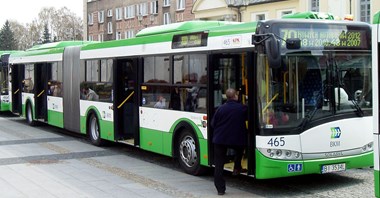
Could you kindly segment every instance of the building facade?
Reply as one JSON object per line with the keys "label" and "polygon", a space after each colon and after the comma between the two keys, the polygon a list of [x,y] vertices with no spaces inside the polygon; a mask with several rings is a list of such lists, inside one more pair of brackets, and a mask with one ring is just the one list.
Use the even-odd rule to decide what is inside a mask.
{"label": "building facade", "polygon": [[116,40],[134,37],[142,29],[148,27],[185,21],[194,20],[194,14],[192,14],[193,0],[114,0],[85,0],[84,5],[85,39],[91,41],[99,41]]}
{"label": "building facade", "polygon": [[193,13],[195,14],[195,18],[201,20],[218,20],[241,21],[254,21],[268,19],[275,19],[280,18],[284,15],[299,12],[313,11],[318,12],[325,12],[330,13],[338,19],[343,19],[348,16],[352,17],[356,21],[362,21],[370,23],[373,15],[380,9],[380,1],[376,0],[298,0],[211,0],[197,0],[193,7]]}
{"label": "building facade", "polygon": [[332,13],[337,19],[343,19],[348,16],[352,17],[354,21],[372,22],[373,14],[380,10],[380,1],[376,0],[276,0],[83,0],[84,10],[84,40],[101,41],[123,39],[133,37],[142,29],[148,27],[190,20],[212,20],[235,21],[245,21],[243,22],[280,18],[284,15],[293,13],[311,11]]}

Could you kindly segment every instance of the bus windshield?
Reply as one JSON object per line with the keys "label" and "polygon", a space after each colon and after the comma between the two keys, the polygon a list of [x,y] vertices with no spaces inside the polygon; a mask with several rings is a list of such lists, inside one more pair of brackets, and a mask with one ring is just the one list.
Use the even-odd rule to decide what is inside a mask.
{"label": "bus windshield", "polygon": [[308,53],[291,53],[283,55],[280,67],[272,68],[268,66],[266,54],[259,55],[258,59],[257,78],[257,94],[260,110],[259,115],[262,129],[269,129],[292,128],[295,130],[283,130],[289,132],[300,133],[304,130],[311,127],[312,123],[329,119],[338,119],[339,115],[350,116],[361,116],[370,115],[372,107],[372,99],[371,62],[370,53],[361,53],[346,51],[337,52],[327,51],[318,51],[318,54],[309,51]]}

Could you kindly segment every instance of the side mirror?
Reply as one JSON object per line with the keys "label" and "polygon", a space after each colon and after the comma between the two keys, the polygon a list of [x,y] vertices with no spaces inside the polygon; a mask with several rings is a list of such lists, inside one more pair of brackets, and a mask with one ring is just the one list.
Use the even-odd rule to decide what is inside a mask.
{"label": "side mirror", "polygon": [[268,59],[269,65],[271,68],[279,68],[281,65],[281,60],[280,45],[281,45],[279,40],[274,37],[276,36],[272,35],[266,40],[265,41],[265,46]]}
{"label": "side mirror", "polygon": [[301,47],[301,40],[298,38],[289,38],[291,39],[287,39],[286,42],[286,48],[289,49],[300,49]]}

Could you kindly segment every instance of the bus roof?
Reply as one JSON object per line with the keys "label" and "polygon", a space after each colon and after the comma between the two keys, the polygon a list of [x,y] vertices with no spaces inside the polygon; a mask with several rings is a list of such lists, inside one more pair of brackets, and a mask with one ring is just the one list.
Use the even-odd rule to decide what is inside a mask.
{"label": "bus roof", "polygon": [[380,11],[378,12],[374,15],[373,21],[373,24],[380,24]]}
{"label": "bus roof", "polygon": [[319,19],[323,19],[334,20],[334,16],[332,14],[319,12],[295,12],[297,13],[288,14],[283,16],[282,18],[287,19]]}
{"label": "bus roof", "polygon": [[56,42],[33,46],[33,47],[25,51],[21,51],[17,53],[12,54],[10,58],[10,62],[13,63],[23,62],[24,63],[31,61],[31,59],[25,57],[42,56],[44,56],[45,58],[38,59],[38,61],[46,61],[49,59],[45,56],[53,55],[55,57],[51,60],[53,61],[57,61],[61,59],[62,59],[61,53],[63,53],[65,47],[76,46],[81,46],[92,42],[80,41],[63,41],[59,42]]}
{"label": "bus roof", "polygon": [[83,45],[90,42],[82,41],[59,41],[61,42],[45,43],[47,44],[36,45],[26,51],[33,51],[40,50],[53,49],[62,48],[72,46],[78,46]]}
{"label": "bus roof", "polygon": [[137,34],[135,38],[120,40],[108,41],[100,43],[89,44],[82,47],[82,51],[100,49],[118,47],[128,46],[135,45],[156,43],[165,42],[172,42],[173,36],[176,35],[186,34],[200,32],[207,32],[209,37],[226,35],[233,34],[254,33],[256,29],[257,22],[240,23],[235,22],[233,23],[229,22],[215,21],[190,21],[184,22],[171,24],[147,28],[142,30]]}
{"label": "bus roof", "polygon": [[0,51],[0,55],[9,54],[18,53],[19,52],[23,52],[21,51],[14,50],[10,50],[8,51]]}
{"label": "bus roof", "polygon": [[226,25],[231,24],[231,22],[217,21],[190,21],[186,22],[183,22],[170,24],[166,25],[156,26],[148,28],[146,28],[142,30],[138,33],[137,32],[136,37],[155,35],[166,33],[172,33],[185,31],[189,31],[197,29],[206,29],[212,27],[217,27]]}

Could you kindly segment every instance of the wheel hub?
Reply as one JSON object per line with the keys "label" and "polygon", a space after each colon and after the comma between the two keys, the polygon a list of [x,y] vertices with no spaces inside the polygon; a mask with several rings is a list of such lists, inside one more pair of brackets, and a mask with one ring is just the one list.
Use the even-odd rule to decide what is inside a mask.
{"label": "wheel hub", "polygon": [[180,156],[182,161],[189,167],[193,167],[197,162],[197,155],[195,142],[193,138],[189,136],[185,136],[182,140],[180,146]]}

